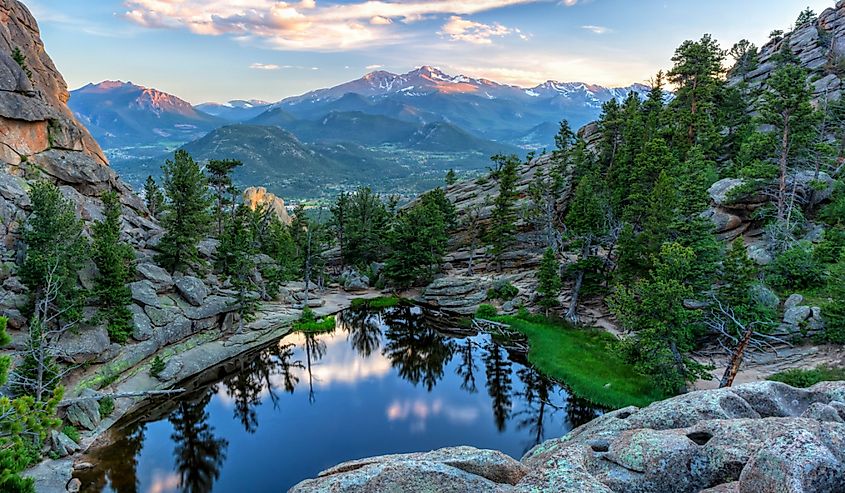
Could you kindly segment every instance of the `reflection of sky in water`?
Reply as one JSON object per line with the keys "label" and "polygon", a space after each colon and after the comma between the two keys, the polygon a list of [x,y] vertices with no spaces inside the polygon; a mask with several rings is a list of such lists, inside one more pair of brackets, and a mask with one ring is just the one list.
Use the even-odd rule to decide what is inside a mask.
{"label": "reflection of sky in water", "polygon": [[[560,436],[571,428],[566,392],[510,358],[505,350],[493,344],[487,336],[459,339],[446,338],[418,321],[408,327],[399,318],[380,324],[370,324],[370,331],[356,331],[344,326],[332,333],[311,337],[296,333],[283,339],[274,355],[245,363],[247,370],[212,387],[204,402],[201,393],[191,398],[198,403],[195,428],[209,431],[213,439],[227,442],[213,485],[214,492],[242,492],[285,491],[295,483],[341,461],[376,455],[419,451],[459,445],[498,449],[518,458],[538,440]],[[174,424],[165,419],[146,424],[142,448],[136,453],[120,443],[99,453],[122,468],[136,458],[138,489],[92,488],[83,491],[103,491],[163,493],[180,490],[180,472],[174,464]],[[413,320],[421,313],[404,315]],[[285,387],[295,383],[292,394]],[[82,483],[91,482],[86,472]]]}

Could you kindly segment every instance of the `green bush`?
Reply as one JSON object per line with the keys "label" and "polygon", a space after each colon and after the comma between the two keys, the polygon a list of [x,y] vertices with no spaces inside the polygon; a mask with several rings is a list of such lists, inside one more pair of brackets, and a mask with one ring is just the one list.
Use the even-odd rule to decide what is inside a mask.
{"label": "green bush", "polygon": [[825,281],[826,275],[824,267],[817,259],[814,254],[812,244],[806,242],[802,242],[777,256],[769,268],[768,283],[782,290],[797,289],[802,289],[821,284]]}
{"label": "green bush", "polygon": [[845,224],[845,185],[841,181],[836,183],[833,200],[820,211],[820,218],[828,224],[830,225]]}
{"label": "green bush", "polygon": [[101,417],[105,417],[109,416],[113,413],[115,406],[114,399],[108,396],[103,398],[99,402],[99,410]]}
{"label": "green bush", "polygon": [[818,261],[824,263],[835,263],[843,259],[843,253],[845,253],[845,227],[839,226],[828,229],[825,233],[824,240],[815,247],[814,254]]}
{"label": "green bush", "polygon": [[509,301],[515,298],[519,293],[519,289],[509,282],[507,281],[502,282],[498,281],[494,283],[492,288],[487,291],[487,299],[492,300]]}
{"label": "green bush", "polygon": [[156,355],[151,364],[149,372],[150,376],[154,377],[158,377],[162,371],[166,368],[166,362],[158,355]]}
{"label": "green bush", "polygon": [[67,425],[62,428],[62,432],[71,439],[78,444],[81,440],[80,433],[73,425]]}
{"label": "green bush", "polygon": [[768,380],[781,382],[794,387],[803,388],[811,387],[817,383],[824,381],[830,381],[845,380],[845,368],[835,368],[827,366],[820,366],[812,370],[796,369],[790,369],[775,374],[768,378]]}
{"label": "green bush", "polygon": [[316,318],[314,311],[309,307],[303,307],[302,313],[300,317],[299,322],[305,324],[315,322]]}
{"label": "green bush", "polygon": [[481,304],[475,314],[476,318],[484,319],[488,319],[496,316],[498,312],[496,307],[488,304]]}

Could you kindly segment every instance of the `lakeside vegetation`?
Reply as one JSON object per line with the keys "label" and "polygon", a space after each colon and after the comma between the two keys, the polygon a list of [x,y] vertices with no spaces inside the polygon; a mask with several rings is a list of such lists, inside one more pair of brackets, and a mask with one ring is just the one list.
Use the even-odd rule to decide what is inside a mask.
{"label": "lakeside vegetation", "polygon": [[642,407],[668,396],[660,391],[649,377],[636,372],[633,366],[625,362],[615,350],[618,341],[609,333],[596,329],[576,328],[563,322],[531,315],[522,317],[510,316],[496,316],[493,320],[507,324],[527,337],[530,345],[529,362],[543,374],[562,383],[574,394],[601,406],[611,408],[620,408],[632,405]]}
{"label": "lakeside vegetation", "polygon": [[300,320],[294,323],[293,326],[294,330],[307,333],[314,333],[329,332],[334,330],[336,326],[336,320],[334,316],[327,316],[318,319],[310,308],[306,307],[303,310]]}
{"label": "lakeside vegetation", "polygon": [[845,380],[845,368],[840,368],[824,365],[811,369],[791,369],[776,373],[768,378],[768,380],[781,382],[794,387],[803,388],[807,388],[824,381],[832,381]]}
{"label": "lakeside vegetation", "polygon": [[380,309],[393,307],[402,304],[410,302],[392,294],[391,296],[383,296],[375,298],[356,298],[351,301],[351,308],[356,309]]}

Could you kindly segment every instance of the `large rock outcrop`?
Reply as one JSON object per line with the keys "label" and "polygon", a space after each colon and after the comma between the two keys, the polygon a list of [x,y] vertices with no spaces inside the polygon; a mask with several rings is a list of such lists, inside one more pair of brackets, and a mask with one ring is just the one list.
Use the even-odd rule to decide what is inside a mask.
{"label": "large rock outcrop", "polygon": [[259,207],[267,207],[271,211],[285,224],[289,225],[292,220],[288,213],[283,199],[268,191],[263,187],[249,187],[243,191],[244,203],[254,210]]}
{"label": "large rock outcrop", "polygon": [[707,492],[764,493],[840,493],[845,490],[845,382],[823,382],[809,389],[798,389],[776,382],[760,382],[727,389],[699,391],[659,402],[642,409],[630,407],[606,414],[558,439],[547,441],[528,452],[519,462],[497,452],[464,447],[442,449],[435,452],[386,456],[343,463],[321,473],[317,478],[304,481],[290,490],[294,493],[388,491],[418,492],[435,491],[610,493],[682,493]]}

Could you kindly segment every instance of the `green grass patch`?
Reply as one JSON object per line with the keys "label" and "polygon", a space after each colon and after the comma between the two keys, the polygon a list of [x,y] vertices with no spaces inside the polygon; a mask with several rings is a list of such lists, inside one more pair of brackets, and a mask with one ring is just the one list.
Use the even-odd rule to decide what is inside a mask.
{"label": "green grass patch", "polygon": [[524,318],[501,316],[493,320],[508,324],[514,329],[527,336],[530,347],[528,359],[541,373],[565,384],[574,394],[601,406],[615,409],[633,405],[641,407],[668,397],[660,392],[649,378],[634,371],[633,367],[625,362],[612,350],[617,341],[610,333],[595,329],[581,329],[535,316]]}
{"label": "green grass patch", "polygon": [[312,333],[329,332],[334,330],[336,326],[336,321],[334,316],[329,316],[318,320],[308,321],[301,321],[294,323],[293,328],[298,331]]}
{"label": "green grass patch", "polygon": [[357,309],[365,308],[372,309],[380,309],[392,307],[402,304],[403,300],[397,296],[382,296],[384,297],[370,298],[356,298],[351,301],[351,307]]}
{"label": "green grass patch", "polygon": [[837,368],[823,365],[810,370],[802,369],[789,369],[775,374],[769,377],[768,380],[781,382],[794,387],[803,388],[811,387],[817,383],[824,381],[832,381],[845,380],[845,368]]}

